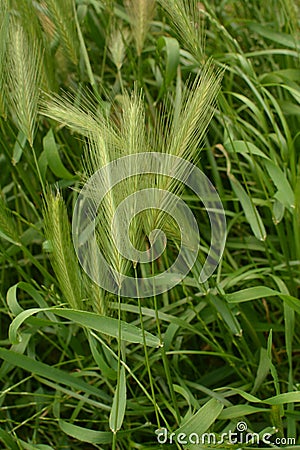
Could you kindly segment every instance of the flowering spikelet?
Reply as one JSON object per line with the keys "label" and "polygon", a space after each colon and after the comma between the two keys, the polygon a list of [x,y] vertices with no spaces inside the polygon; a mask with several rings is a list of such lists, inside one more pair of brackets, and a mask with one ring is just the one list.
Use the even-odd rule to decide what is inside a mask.
{"label": "flowering spikelet", "polygon": [[8,95],[13,114],[15,115],[18,127],[22,130],[31,145],[33,145],[34,134],[36,122],[37,110],[41,80],[41,51],[37,42],[32,40],[29,44],[29,38],[20,24],[15,21],[12,21],[9,32],[9,39],[7,55],[7,67]]}
{"label": "flowering spikelet", "polygon": [[126,0],[125,3],[128,14],[131,20],[131,25],[136,47],[137,53],[139,57],[143,49],[147,33],[152,19],[154,15],[155,7],[155,0]]}

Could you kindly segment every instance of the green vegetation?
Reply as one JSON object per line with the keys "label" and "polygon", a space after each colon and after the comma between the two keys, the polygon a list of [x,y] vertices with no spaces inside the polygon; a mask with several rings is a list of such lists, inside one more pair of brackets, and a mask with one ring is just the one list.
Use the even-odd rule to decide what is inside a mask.
{"label": "green vegetation", "polygon": [[[299,3],[295,0],[211,1],[183,0],[0,0],[0,298],[1,302],[0,357],[0,447],[8,450],[119,449],[178,448],[200,450],[215,445],[169,443],[158,444],[156,430],[165,428],[170,433],[214,433],[216,439],[245,422],[249,432],[270,433],[274,448],[300,448],[299,427],[300,333],[296,323],[300,309],[300,78]],[[172,290],[150,298],[131,298],[110,294],[91,281],[82,269],[74,251],[71,232],[72,213],[81,185],[99,168],[121,156],[148,151],[155,151],[180,156],[197,165],[215,185],[225,209],[227,224],[227,239],[223,258],[213,275],[204,283],[199,283],[199,272],[210,247],[210,223],[204,207],[193,193],[163,176],[132,177],[103,200],[97,234],[99,246],[114,269],[133,278],[165,271],[177,258],[179,231],[171,219],[152,210],[138,215],[130,224],[131,243],[141,250],[149,249],[150,232],[160,224],[169,239],[164,255],[151,264],[133,264],[115,250],[110,222],[119,203],[136,190],[154,185],[180,195],[194,213],[201,235],[199,259],[187,277]],[[230,443],[225,440],[218,448],[259,448],[256,443]]]}

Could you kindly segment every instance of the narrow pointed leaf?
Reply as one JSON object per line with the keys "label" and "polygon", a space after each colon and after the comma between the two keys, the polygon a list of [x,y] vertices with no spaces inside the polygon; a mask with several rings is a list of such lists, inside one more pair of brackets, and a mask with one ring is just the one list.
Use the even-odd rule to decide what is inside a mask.
{"label": "narrow pointed leaf", "polygon": [[[116,319],[108,317],[100,316],[94,313],[76,310],[52,308],[34,308],[22,312],[14,319],[9,328],[9,335],[11,342],[16,343],[18,342],[17,334],[20,327],[29,317],[40,312],[46,312],[50,311],[51,313],[72,321],[81,326],[89,328],[112,337],[118,338],[119,332],[119,321]],[[121,339],[128,342],[143,344],[143,334],[141,329],[127,322],[121,321]],[[145,332],[146,345],[153,347],[158,347],[160,343],[159,339],[155,336],[148,332]]]}
{"label": "narrow pointed leaf", "polygon": [[212,398],[205,405],[200,408],[198,412],[194,415],[184,424],[176,431],[176,435],[183,433],[188,436],[196,431],[198,435],[205,433],[218,417],[222,411],[224,406],[218,399]]}
{"label": "narrow pointed leaf", "polygon": [[290,210],[295,207],[295,197],[291,187],[283,171],[271,161],[266,160],[264,163],[269,174],[273,182],[278,190],[274,197],[279,200],[282,204]]}
{"label": "narrow pointed leaf", "polygon": [[44,150],[47,156],[47,162],[51,170],[57,177],[65,179],[74,179],[74,176],[66,169],[61,160],[56,142],[54,136],[52,129],[50,129],[46,135],[43,140],[43,144]]}
{"label": "narrow pointed leaf", "polygon": [[91,430],[69,423],[63,420],[59,420],[59,426],[62,431],[68,435],[80,441],[92,444],[110,444],[112,440],[112,433],[110,432]]}
{"label": "narrow pointed leaf", "polygon": [[241,204],[248,222],[256,238],[262,241],[266,240],[266,232],[264,224],[261,218],[257,209],[244,189],[237,179],[231,175],[230,177],[230,181],[233,189]]}
{"label": "narrow pointed leaf", "polygon": [[114,397],[111,411],[109,419],[109,425],[111,430],[115,433],[121,428],[124,418],[126,407],[126,380],[125,369],[122,365],[120,372],[120,377],[117,384]]}
{"label": "narrow pointed leaf", "polygon": [[[16,352],[2,348],[0,348],[0,358],[9,363],[33,374],[39,375],[45,378],[67,386],[76,390],[82,391],[89,395],[92,395],[109,402],[111,398],[105,393],[99,389],[87,383],[81,379],[61,370],[38,361]],[[105,408],[109,410],[109,407]]]}

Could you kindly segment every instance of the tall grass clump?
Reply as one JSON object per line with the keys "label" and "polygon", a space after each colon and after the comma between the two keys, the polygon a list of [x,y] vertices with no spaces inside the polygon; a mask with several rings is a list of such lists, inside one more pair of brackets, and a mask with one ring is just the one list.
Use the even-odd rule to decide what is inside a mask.
{"label": "tall grass clump", "polygon": [[[299,5],[294,0],[221,2],[176,0],[38,1],[0,0],[0,321],[0,443],[4,449],[87,449],[230,448],[267,448],[262,442],[247,443],[241,425],[250,433],[269,435],[269,447],[290,449],[299,447],[299,332],[298,328],[300,272],[299,47]],[[145,154],[145,167],[152,153],[183,158],[200,168],[216,188],[226,213],[227,237],[223,256],[214,274],[204,283],[199,282],[199,274],[210,249],[212,225],[203,205],[193,191],[169,176],[147,172],[126,177],[125,165],[116,163],[119,158]],[[137,281],[165,273],[175,261],[182,242],[180,226],[161,207],[139,211],[135,202],[114,220],[117,209],[137,191],[145,203],[149,200],[143,190],[157,188],[158,206],[164,206],[163,190],[179,196],[194,214],[200,236],[196,261],[187,276],[170,290],[159,294],[155,284],[150,298],[142,294],[144,286]],[[110,293],[93,281],[101,279],[104,269],[93,246],[83,256],[83,268],[78,260],[72,240],[72,218],[81,189],[92,176],[114,161],[123,180],[110,189],[99,206],[96,182],[89,190],[89,206],[96,211],[95,240],[106,262],[119,274],[116,291]],[[166,234],[166,247],[157,259],[146,263],[119,252],[127,223],[129,241],[136,250],[150,256],[158,228]],[[132,296],[121,296],[124,277],[131,277],[136,288]],[[74,243],[83,242],[92,230],[86,228],[83,234],[73,233]],[[187,260],[192,252],[192,232],[186,236]],[[239,443],[230,442],[228,432],[238,432]],[[199,441],[206,432],[216,444]],[[173,174],[176,169],[165,164],[161,171]],[[101,181],[110,186],[109,175]]]}

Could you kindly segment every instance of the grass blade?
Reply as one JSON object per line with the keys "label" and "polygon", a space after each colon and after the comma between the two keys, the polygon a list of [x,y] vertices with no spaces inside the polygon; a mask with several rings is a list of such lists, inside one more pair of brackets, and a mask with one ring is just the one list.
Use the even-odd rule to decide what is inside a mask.
{"label": "grass blade", "polygon": [[82,442],[93,444],[110,444],[112,441],[112,433],[110,432],[90,430],[73,424],[69,423],[64,420],[60,419],[58,423],[61,430],[68,435]]}
{"label": "grass blade", "polygon": [[126,390],[126,378],[125,369],[122,365],[120,372],[120,376],[116,388],[109,420],[109,426],[113,433],[116,433],[121,428],[124,418],[126,407],[126,397],[127,399]]}
{"label": "grass blade", "polygon": [[[78,311],[69,309],[47,308],[33,308],[21,312],[11,323],[9,331],[9,335],[11,342],[16,343],[18,342],[17,336],[19,328],[28,318],[37,313],[50,311],[51,313],[72,321],[81,326],[89,328],[112,337],[118,338],[119,324],[118,319],[100,316],[94,313],[83,311]],[[143,335],[141,329],[127,322],[121,321],[121,339],[128,342],[133,343],[143,344]],[[158,347],[160,343],[159,339],[155,336],[148,332],[145,332],[146,343],[151,347]]]}
{"label": "grass blade", "polygon": [[35,360],[19,353],[2,348],[0,348],[0,358],[9,363],[33,374],[35,374],[51,380],[59,384],[63,384],[76,390],[82,391],[89,395],[93,395],[101,399],[110,402],[110,397],[102,391],[80,379],[69,374],[59,369],[50,366],[44,363]]}
{"label": "grass blade", "polygon": [[198,412],[194,415],[176,431],[177,437],[181,432],[188,436],[195,432],[197,430],[198,435],[205,433],[209,428],[216,420],[222,412],[224,406],[219,400],[212,398],[200,408]]}
{"label": "grass blade", "polygon": [[266,230],[264,224],[260,215],[251,198],[249,197],[244,189],[237,179],[230,173],[230,179],[231,185],[242,206],[246,217],[256,238],[262,241],[266,240]]}
{"label": "grass blade", "polygon": [[47,157],[47,161],[49,166],[52,171],[57,177],[69,180],[74,179],[74,175],[73,175],[66,169],[61,160],[55,140],[54,135],[52,129],[50,129],[47,134],[43,139],[43,146],[45,153]]}

